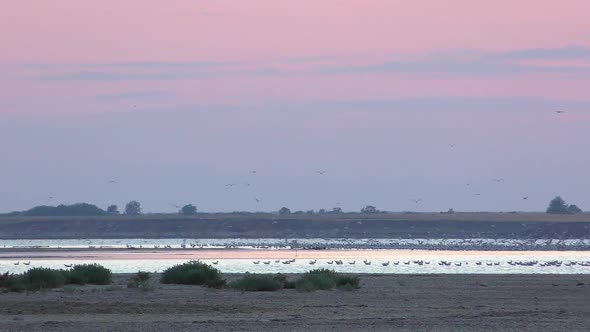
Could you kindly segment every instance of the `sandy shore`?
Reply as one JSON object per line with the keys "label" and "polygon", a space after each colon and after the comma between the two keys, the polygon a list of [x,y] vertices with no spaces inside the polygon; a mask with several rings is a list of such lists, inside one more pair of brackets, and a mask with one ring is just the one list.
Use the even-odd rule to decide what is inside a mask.
{"label": "sandy shore", "polygon": [[230,330],[251,331],[294,331],[361,330],[384,331],[396,330],[477,331],[586,331],[590,329],[590,275],[361,275],[362,289],[355,291],[323,291],[311,293],[301,293],[294,290],[285,290],[269,293],[244,293],[227,289],[215,290],[192,286],[160,285],[155,276],[153,292],[125,288],[129,275],[116,275],[114,285],[73,287],[62,290],[26,294],[0,293],[0,331],[226,331]]}

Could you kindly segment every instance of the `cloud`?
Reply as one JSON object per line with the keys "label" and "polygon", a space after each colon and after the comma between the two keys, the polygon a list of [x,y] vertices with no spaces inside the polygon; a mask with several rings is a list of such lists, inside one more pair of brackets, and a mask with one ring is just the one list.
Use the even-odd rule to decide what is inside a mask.
{"label": "cloud", "polygon": [[464,50],[454,51],[442,51],[429,54],[413,60],[397,60],[377,63],[357,65],[331,66],[320,67],[319,71],[323,73],[391,73],[429,74],[444,74],[448,77],[453,76],[476,76],[484,78],[503,76],[527,75],[536,74],[559,74],[566,75],[571,78],[590,78],[590,67],[575,66],[570,64],[559,64],[550,66],[538,64],[527,64],[526,61],[543,60],[590,59],[590,49],[574,46],[551,49],[525,49],[499,53]]}
{"label": "cloud", "polygon": [[573,60],[577,59],[590,60],[590,48],[574,45],[560,48],[546,48],[526,49],[497,53],[488,54],[487,57],[495,59],[522,60]]}
{"label": "cloud", "polygon": [[34,70],[44,69],[42,73],[38,72],[36,74],[47,80],[82,81],[126,81],[149,80],[157,81],[162,80],[194,80],[241,75],[266,76],[285,74],[288,72],[277,67],[261,66],[252,66],[247,63],[233,62],[127,62],[123,63],[83,64],[64,65],[60,64],[52,65],[27,65],[27,68]]}
{"label": "cloud", "polygon": [[105,94],[96,95],[95,99],[102,101],[116,101],[139,100],[159,100],[168,98],[172,96],[173,94],[167,91],[159,90],[147,90],[145,91],[136,91],[119,93]]}
{"label": "cloud", "polygon": [[171,80],[202,79],[217,75],[232,70],[236,67],[236,63],[226,62],[123,62],[121,63],[74,64],[57,64],[52,67],[44,67],[47,69],[43,75],[43,79],[54,80],[81,81],[115,81],[138,80]]}

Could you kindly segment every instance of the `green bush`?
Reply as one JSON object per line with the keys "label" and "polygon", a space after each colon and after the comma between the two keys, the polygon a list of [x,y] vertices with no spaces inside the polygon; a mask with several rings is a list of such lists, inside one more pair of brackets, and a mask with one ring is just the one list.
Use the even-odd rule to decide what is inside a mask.
{"label": "green bush", "polygon": [[112,280],[112,272],[108,269],[98,264],[84,264],[80,265],[75,265],[71,270],[63,272],[67,279],[67,283],[83,285],[85,284],[106,285],[111,284]]}
{"label": "green bush", "polygon": [[212,288],[220,288],[225,285],[225,281],[222,279],[222,275],[220,271],[206,264],[193,261],[191,261],[183,264],[176,265],[165,270],[162,275],[161,282],[165,284],[179,284],[202,285]]}
{"label": "green bush", "polygon": [[358,277],[350,276],[338,276],[337,280],[336,281],[336,286],[340,289],[346,290],[350,290],[359,289],[360,287],[360,280]]}
{"label": "green bush", "polygon": [[334,271],[325,269],[318,269],[307,272],[295,281],[295,288],[300,291],[330,290],[336,287],[343,289],[359,289],[360,281],[357,277],[345,276],[340,275]]}
{"label": "green bush", "polygon": [[130,279],[127,285],[128,288],[135,288],[143,290],[152,290],[155,288],[148,282],[152,278],[151,277],[149,272],[145,272],[139,271]]}
{"label": "green bush", "polygon": [[134,277],[132,277],[132,280],[138,282],[146,282],[150,280],[151,278],[151,276],[149,272],[138,271]]}
{"label": "green bush", "polygon": [[22,275],[18,275],[10,274],[7,272],[1,275],[0,276],[0,288],[4,288],[9,291],[14,292],[21,292],[26,290],[26,288],[22,279]]}
{"label": "green bush", "polygon": [[284,276],[274,276],[270,274],[254,274],[246,273],[242,278],[231,283],[228,285],[232,288],[237,289],[244,291],[275,291],[283,288],[286,279],[281,278]]}
{"label": "green bush", "polygon": [[31,290],[36,290],[56,288],[62,287],[66,282],[66,277],[60,272],[62,271],[46,268],[32,268],[24,273],[20,278],[26,289]]}

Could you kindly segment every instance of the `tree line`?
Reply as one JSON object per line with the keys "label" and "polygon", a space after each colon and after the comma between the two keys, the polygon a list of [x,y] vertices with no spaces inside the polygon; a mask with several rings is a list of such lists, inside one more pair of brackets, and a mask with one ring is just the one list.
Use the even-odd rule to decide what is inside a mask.
{"label": "tree line", "polygon": [[[69,205],[61,204],[57,206],[37,206],[25,211],[12,213],[8,215],[19,216],[96,216],[119,215],[129,215],[133,216],[142,214],[142,207],[140,202],[133,200],[126,204],[123,212],[121,213],[117,205],[110,205],[104,210],[95,205],[87,203],[78,203]],[[567,204],[563,198],[558,196],[551,200],[545,213],[552,214],[576,214],[583,212],[576,204]],[[322,215],[339,214],[344,213],[340,207],[336,207],[331,210],[321,209],[317,211],[313,210],[302,211],[300,210],[292,212],[288,207],[282,207],[278,212],[279,215]],[[197,207],[191,203],[183,206],[179,209],[178,214],[188,216],[197,214]],[[359,212],[363,214],[375,214],[388,213],[370,205],[366,205]],[[448,213],[455,213],[453,209],[449,209]]]}

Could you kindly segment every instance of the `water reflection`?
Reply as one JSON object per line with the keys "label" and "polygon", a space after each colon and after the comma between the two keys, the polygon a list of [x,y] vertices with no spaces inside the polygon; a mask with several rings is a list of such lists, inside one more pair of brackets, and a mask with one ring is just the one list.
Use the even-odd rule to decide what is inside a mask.
{"label": "water reflection", "polygon": [[413,274],[448,273],[531,274],[540,273],[563,274],[590,274],[590,252],[578,251],[479,251],[385,250],[214,250],[161,250],[129,251],[124,249],[109,251],[71,252],[63,251],[55,252],[24,251],[0,253],[0,272],[22,273],[32,267],[65,268],[71,264],[98,263],[110,268],[116,273],[132,273],[140,270],[154,272],[160,272],[171,266],[191,260],[200,260],[205,263],[213,265],[225,273],[242,273],[246,272],[265,273],[299,273],[318,268],[327,268],[346,273],[362,273],[381,274],[386,273]]}

